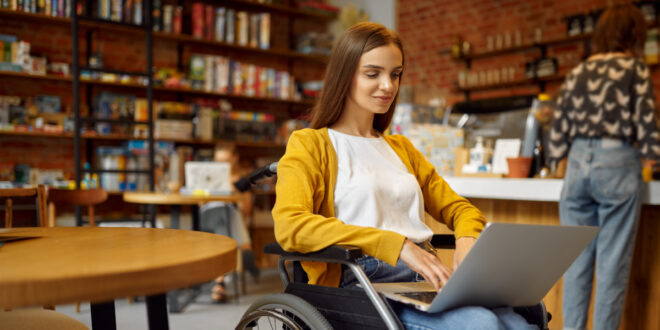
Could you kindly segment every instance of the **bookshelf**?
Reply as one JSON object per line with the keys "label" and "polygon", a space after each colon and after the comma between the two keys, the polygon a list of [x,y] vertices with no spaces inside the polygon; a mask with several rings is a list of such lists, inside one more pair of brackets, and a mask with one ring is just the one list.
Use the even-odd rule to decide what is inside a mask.
{"label": "bookshelf", "polygon": [[[287,39],[285,43],[272,43],[268,50],[219,41],[195,38],[191,35],[192,31],[184,28],[183,33],[177,34],[151,30],[131,24],[88,17],[77,16],[77,25],[81,32],[78,36],[82,46],[79,53],[80,70],[90,69],[87,61],[92,50],[87,44],[98,35],[108,36],[106,32],[131,36],[139,40],[151,34],[152,42],[159,42],[161,46],[183,48],[188,47],[209,49],[214,53],[235,54],[239,60],[259,58],[277,61],[283,64],[282,69],[290,71],[302,66],[323,67],[328,60],[327,56],[301,53],[292,48],[295,41],[294,22],[302,21],[312,25],[322,26],[335,19],[335,15],[310,12],[289,6],[292,1],[285,1],[286,4],[266,4],[243,0],[228,0],[213,5],[254,12],[266,12],[277,16],[277,21],[288,20],[290,22],[279,25],[287,27],[271,32],[271,39],[280,38]],[[270,97],[256,97],[181,87],[169,87],[154,85],[152,91],[154,100],[180,101],[193,100],[201,98],[237,102],[240,107],[251,109],[264,109],[269,113],[275,113],[279,120],[298,117],[314,105],[314,101],[309,99],[285,99]],[[89,98],[103,90],[109,89],[114,92],[144,94],[145,84],[132,82],[104,81],[96,79],[78,79],[77,84],[72,74],[68,76],[52,74],[39,75],[22,72],[0,71],[0,79],[7,81],[23,81],[25,86],[30,81],[40,84],[51,84],[60,90],[78,85],[80,103],[87,96],[88,109],[92,109]],[[245,153],[251,155],[259,154],[259,150],[270,151],[270,155],[283,153],[284,146],[283,142],[265,141],[231,141],[220,139],[207,140],[191,139],[163,139],[153,138],[155,142],[172,142],[179,145],[208,148],[219,142],[235,142],[239,148],[256,149]],[[0,20],[7,22],[16,22],[55,29],[66,29],[73,26],[73,19],[69,17],[60,17],[0,8]],[[86,145],[77,145],[76,150],[87,149],[88,161],[94,162],[90,150],[94,148],[93,144],[116,143],[132,140],[144,140],[124,134],[99,135],[81,134],[78,140]],[[77,140],[74,133],[60,133],[40,131],[23,132],[19,131],[0,131],[0,136],[15,136],[46,139],[52,138]],[[177,3],[189,7],[189,2],[162,1],[171,4]],[[80,118],[80,123],[89,122],[87,118]],[[190,11],[186,10],[183,15],[191,15]],[[48,57],[49,53],[36,53]],[[273,109],[267,110],[270,105],[277,106]],[[103,69],[102,71],[110,72],[113,70]],[[179,66],[183,59],[178,58]],[[176,57],[181,56],[180,50]]]}
{"label": "bookshelf", "polygon": [[[591,50],[589,43],[593,35],[592,33],[584,33],[579,35],[558,37],[539,42],[493,50],[472,53],[465,55],[455,60],[464,62],[467,69],[470,69],[473,60],[487,59],[511,54],[537,52],[539,59],[546,58],[548,48],[565,45],[579,43],[584,43],[587,53]],[[566,73],[560,72],[553,75],[528,79],[521,79],[513,80],[492,84],[484,84],[473,86],[467,86],[461,87],[456,81],[454,91],[465,94],[465,100],[469,100],[471,92],[493,90],[524,86],[538,86],[540,92],[545,92],[546,83],[559,82],[564,80]],[[659,22],[649,22],[646,27],[651,28],[660,26]],[[438,52],[442,55],[451,54],[449,49]],[[651,69],[658,67],[658,64],[650,64]],[[588,54],[582,54],[585,59]]]}

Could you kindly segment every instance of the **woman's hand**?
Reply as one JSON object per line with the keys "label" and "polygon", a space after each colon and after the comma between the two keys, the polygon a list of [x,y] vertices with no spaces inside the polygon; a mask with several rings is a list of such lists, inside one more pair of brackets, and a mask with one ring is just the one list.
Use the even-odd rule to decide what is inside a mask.
{"label": "woman's hand", "polygon": [[400,259],[410,268],[421,275],[438,290],[445,284],[451,275],[451,270],[441,263],[439,259],[434,255],[426,251],[410,241],[406,239],[400,253]]}
{"label": "woman's hand", "polygon": [[476,238],[464,236],[457,239],[456,242],[456,248],[454,253],[453,268],[455,271],[458,267],[465,257],[474,244],[476,240]]}

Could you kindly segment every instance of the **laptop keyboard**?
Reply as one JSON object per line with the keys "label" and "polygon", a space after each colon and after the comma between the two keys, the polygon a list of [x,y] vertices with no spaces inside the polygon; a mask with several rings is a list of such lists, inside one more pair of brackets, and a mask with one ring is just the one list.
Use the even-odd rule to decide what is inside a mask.
{"label": "laptop keyboard", "polygon": [[426,291],[428,292],[397,292],[397,294],[413,299],[421,301],[430,304],[437,294],[437,292],[430,292]]}

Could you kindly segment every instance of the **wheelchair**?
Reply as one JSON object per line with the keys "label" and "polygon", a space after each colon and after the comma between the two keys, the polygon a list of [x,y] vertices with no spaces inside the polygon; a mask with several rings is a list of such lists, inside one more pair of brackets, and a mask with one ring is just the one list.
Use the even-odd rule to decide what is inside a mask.
{"label": "wheelchair", "polygon": [[[279,255],[278,266],[280,276],[285,288],[284,293],[271,294],[257,300],[247,309],[235,329],[313,329],[356,329],[405,329],[391,308],[385,297],[377,292],[362,269],[355,261],[363,256],[361,248],[349,246],[331,246],[319,251],[305,254],[285,251],[276,243],[270,243],[264,247],[264,253]],[[299,262],[312,261],[343,264],[344,271],[351,270],[363,289],[327,287],[307,284],[307,276]],[[546,310],[544,304],[541,302],[534,306],[513,308],[516,312],[522,316],[531,324],[535,324],[541,329],[547,329],[551,316]],[[277,163],[273,163],[251,173],[243,183],[255,184],[258,179],[275,175]],[[454,235],[434,235],[430,244],[437,249],[455,249]],[[293,262],[293,278],[291,278],[286,265],[287,260]]]}

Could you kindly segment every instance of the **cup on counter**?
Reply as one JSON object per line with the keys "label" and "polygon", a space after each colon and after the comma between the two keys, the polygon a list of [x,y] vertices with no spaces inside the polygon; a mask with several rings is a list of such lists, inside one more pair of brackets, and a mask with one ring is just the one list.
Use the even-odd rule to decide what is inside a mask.
{"label": "cup on counter", "polygon": [[507,177],[512,178],[528,178],[533,158],[531,157],[506,157],[508,168],[508,173]]}

